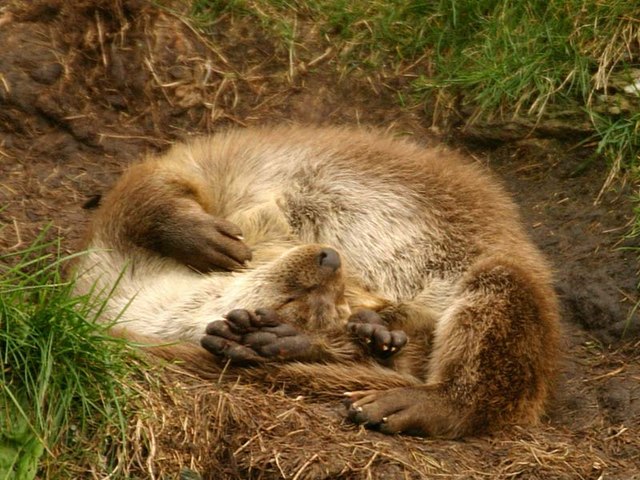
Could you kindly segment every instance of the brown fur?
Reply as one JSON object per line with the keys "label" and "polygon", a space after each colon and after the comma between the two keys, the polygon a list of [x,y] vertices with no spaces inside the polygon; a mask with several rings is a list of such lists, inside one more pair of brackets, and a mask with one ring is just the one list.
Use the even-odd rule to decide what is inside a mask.
{"label": "brown fur", "polygon": [[[408,432],[453,438],[493,430],[509,422],[530,423],[539,419],[551,389],[558,360],[559,338],[557,305],[547,264],[522,230],[516,208],[490,174],[455,153],[441,148],[424,148],[377,134],[345,129],[276,128],[225,134],[174,149],[160,159],[149,159],[126,172],[99,208],[88,237],[90,247],[111,250],[84,259],[79,266],[79,289],[84,292],[98,279],[99,289],[110,290],[121,269],[130,264],[104,314],[115,316],[117,309],[132,300],[130,335],[195,340],[222,309],[270,307],[305,335],[304,348],[295,347],[284,362],[271,358],[244,371],[247,376],[332,391],[367,389],[352,394],[351,419],[390,432]],[[373,361],[364,345],[345,331],[348,314],[364,308],[377,311],[389,330],[404,330],[411,341],[399,353]],[[200,374],[219,375],[222,366],[197,346],[154,347],[155,353],[166,358],[180,358]],[[336,271],[318,267],[318,254],[329,246],[339,250],[344,264]],[[183,293],[170,300],[167,282]],[[155,303],[167,304],[153,311]]]}

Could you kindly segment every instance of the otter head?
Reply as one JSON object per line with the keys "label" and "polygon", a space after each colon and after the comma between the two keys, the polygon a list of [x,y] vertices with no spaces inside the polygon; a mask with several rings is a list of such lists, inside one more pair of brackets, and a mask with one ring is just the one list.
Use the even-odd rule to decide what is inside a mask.
{"label": "otter head", "polygon": [[312,244],[290,248],[278,257],[257,267],[244,271],[239,275],[242,287],[236,293],[235,307],[250,308],[268,308],[276,310],[280,315],[281,319],[304,328],[321,329],[344,323],[350,312],[345,297],[345,283],[342,262],[339,254],[335,249],[322,245]]}

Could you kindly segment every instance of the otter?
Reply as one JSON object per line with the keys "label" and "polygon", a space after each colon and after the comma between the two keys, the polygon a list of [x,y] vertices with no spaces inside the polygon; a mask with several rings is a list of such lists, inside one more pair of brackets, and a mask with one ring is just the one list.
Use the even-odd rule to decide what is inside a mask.
{"label": "otter", "polygon": [[364,129],[285,126],[228,131],[174,146],[166,153],[131,166],[103,199],[92,220],[86,243],[87,251],[75,267],[77,293],[92,293],[105,301],[98,307],[101,320],[114,321],[124,336],[184,343],[157,348],[161,355],[186,359],[196,371],[228,362],[252,376],[261,371],[290,384],[310,377],[316,388],[339,389],[356,385],[356,390],[347,393],[349,419],[384,432],[453,438],[493,431],[511,423],[529,424],[539,420],[552,389],[559,359],[560,334],[558,308],[549,265],[526,234],[516,207],[499,182],[483,167],[442,145],[426,146]]}

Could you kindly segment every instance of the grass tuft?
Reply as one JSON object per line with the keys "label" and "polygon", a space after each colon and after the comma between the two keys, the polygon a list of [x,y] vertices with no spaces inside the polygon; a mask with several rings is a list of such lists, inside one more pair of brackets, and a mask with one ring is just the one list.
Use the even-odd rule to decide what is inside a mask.
{"label": "grass tuft", "polygon": [[[42,478],[76,478],[74,471],[63,467],[63,458],[72,457],[74,466],[100,465],[110,471],[118,468],[120,452],[124,451],[126,424],[126,401],[133,393],[128,381],[133,372],[132,354],[123,341],[115,339],[107,334],[108,326],[96,324],[91,313],[93,306],[89,297],[77,297],[72,294],[73,283],[62,278],[63,267],[71,258],[47,252],[58,249],[58,243],[45,243],[42,235],[32,246],[24,250],[0,256],[0,410],[0,479],[32,479],[38,470]],[[109,443],[118,444],[117,452],[109,450]]]}
{"label": "grass tuft", "polygon": [[[622,168],[636,169],[640,162],[637,146],[637,127],[640,108],[640,96],[629,89],[640,76],[640,70],[632,68],[640,64],[640,4],[624,0],[537,0],[529,2],[510,2],[502,0],[193,0],[191,14],[200,26],[213,32],[217,22],[228,15],[254,18],[284,51],[308,52],[309,58],[316,58],[328,47],[337,52],[334,64],[341,75],[366,71],[386,72],[386,78],[410,70],[413,81],[405,82],[397,97],[403,101],[413,98],[433,109],[433,105],[456,105],[470,124],[481,121],[507,120],[516,117],[530,117],[535,124],[549,118],[583,118],[595,133],[599,151],[608,159],[612,167],[605,189]],[[316,32],[315,36],[295,35],[301,31]],[[443,118],[443,113],[436,107],[433,118]]]}

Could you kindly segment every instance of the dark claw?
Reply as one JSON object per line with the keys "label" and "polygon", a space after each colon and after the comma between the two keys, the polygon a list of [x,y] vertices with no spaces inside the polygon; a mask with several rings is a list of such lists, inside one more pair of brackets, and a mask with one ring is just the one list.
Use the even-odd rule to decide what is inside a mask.
{"label": "dark claw", "polygon": [[380,423],[371,421],[365,413],[361,407],[355,407],[351,405],[347,413],[348,419],[353,422],[359,425],[363,425],[368,428],[376,427]]}
{"label": "dark claw", "polygon": [[400,330],[395,330],[390,332],[392,337],[391,342],[391,350],[395,352],[403,348],[408,342],[408,338],[405,332]]}
{"label": "dark claw", "polygon": [[376,326],[373,335],[374,344],[377,349],[384,352],[385,351],[390,350],[391,346],[390,347],[392,337],[390,331],[385,328],[380,326]]}
{"label": "dark claw", "polygon": [[359,340],[369,346],[371,353],[375,356],[382,358],[387,358],[402,349],[407,342],[407,337],[405,333],[399,330],[390,331],[382,318],[375,312],[371,310],[361,310],[350,316],[347,326],[348,331],[354,335]]}

